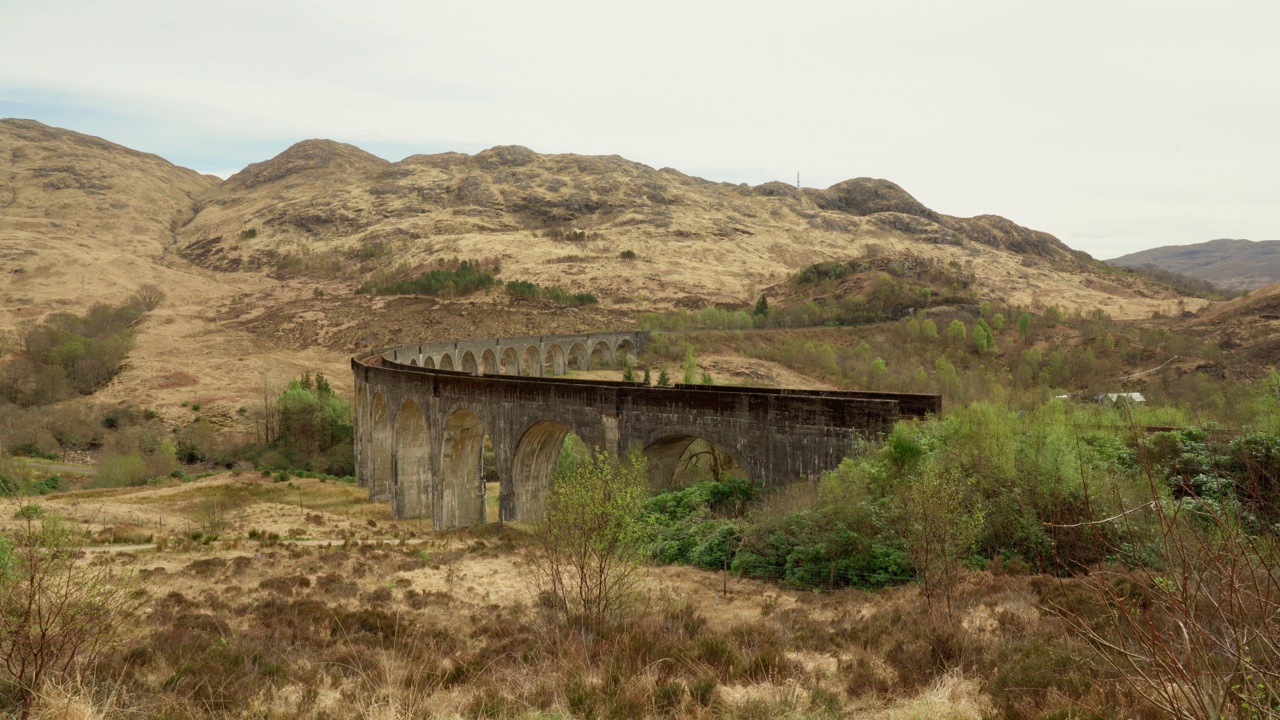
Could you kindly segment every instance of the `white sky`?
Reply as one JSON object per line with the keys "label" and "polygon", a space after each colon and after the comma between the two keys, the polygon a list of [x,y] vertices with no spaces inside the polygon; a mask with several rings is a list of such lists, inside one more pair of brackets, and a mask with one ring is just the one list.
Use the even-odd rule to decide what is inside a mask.
{"label": "white sky", "polygon": [[396,161],[407,154],[522,144],[540,152],[611,154],[716,180],[753,183],[779,179],[819,188],[858,175],[888,178],[939,212],[964,216],[991,212],[1054,235],[1103,259],[1151,246],[1237,237],[1259,240],[1280,237],[1280,2],[1087,1],[792,2],[743,0],[720,2],[502,2],[190,0],[0,0],[0,116],[27,117],[120,142],[196,169],[225,175],[310,136],[342,140]]}

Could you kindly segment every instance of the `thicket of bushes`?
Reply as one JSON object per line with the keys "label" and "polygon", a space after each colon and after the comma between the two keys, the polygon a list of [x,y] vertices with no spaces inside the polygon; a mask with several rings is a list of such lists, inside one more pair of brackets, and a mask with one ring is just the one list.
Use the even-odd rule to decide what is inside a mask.
{"label": "thicket of bushes", "polygon": [[[307,375],[293,381],[256,414],[256,433],[238,433],[221,430],[201,416],[188,424],[171,430],[153,413],[124,402],[106,407],[70,406],[24,410],[11,406],[0,406],[0,441],[9,454],[57,459],[63,450],[105,450],[92,483],[105,488],[138,485],[195,467],[208,470],[248,465],[267,471],[313,472],[327,476],[348,477],[354,474],[351,405],[334,394],[323,374]],[[0,468],[0,485],[6,494],[28,494],[39,490],[25,479],[30,475],[15,463]]]}
{"label": "thicket of bushes", "polygon": [[359,287],[356,292],[360,294],[419,294],[450,297],[465,295],[494,287],[502,283],[497,277],[501,269],[498,260],[460,260],[455,259],[448,261],[441,261],[436,268],[420,273],[414,278],[404,271],[396,273],[385,273]]}
{"label": "thicket of bushes", "polygon": [[[1223,420],[1248,416],[1259,399],[1241,383],[1218,372],[1162,372],[1131,383],[1121,379],[1136,372],[1160,366],[1175,355],[1216,365],[1222,354],[1216,344],[1155,327],[1117,323],[1104,313],[1067,314],[1054,307],[1037,312],[1014,306],[984,304],[971,311],[954,309],[927,315],[913,315],[894,322],[847,328],[823,328],[770,333],[688,333],[678,337],[654,334],[645,352],[658,361],[678,361],[689,344],[698,352],[729,352],[775,362],[847,388],[943,394],[946,407],[984,400],[1017,407],[1034,407],[1059,394],[1076,392],[1095,393],[1140,390],[1155,403],[1178,406],[1201,418]],[[711,318],[736,317],[719,310],[705,310],[699,314]]]}
{"label": "thicket of bushes", "polygon": [[592,305],[597,304],[598,300],[592,293],[582,292],[570,294],[558,286],[550,286],[544,287],[528,281],[509,281],[505,286],[507,293],[514,298],[528,300],[536,300],[541,299],[575,306]]}
{"label": "thicket of bushes", "polygon": [[11,349],[17,352],[0,367],[0,402],[29,407],[51,404],[78,395],[88,395],[104,385],[117,374],[133,343],[132,325],[146,312],[147,306],[140,302],[121,306],[93,305],[84,316],[68,313],[53,314],[42,323],[21,328],[15,334]]}
{"label": "thicket of bushes", "polygon": [[[1138,516],[1123,525],[1097,522],[1151,501],[1182,503],[1190,511],[1208,506],[1240,518],[1253,532],[1280,532],[1280,445],[1274,409],[1238,434],[1208,432],[1198,428],[1149,434],[1143,426],[1187,421],[1164,410],[1067,404],[1059,400],[1025,412],[977,402],[921,423],[901,422],[884,442],[867,444],[815,485],[803,484],[777,490],[758,501],[756,487],[742,479],[705,480],[687,488],[655,495],[646,506],[654,528],[653,559],[665,563],[681,563],[779,581],[800,588],[854,587],[871,588],[908,581],[948,561],[978,568],[993,562],[1024,571],[1070,574],[1124,554],[1149,559],[1158,555],[1158,528]],[[929,534],[944,533],[946,543]]]}

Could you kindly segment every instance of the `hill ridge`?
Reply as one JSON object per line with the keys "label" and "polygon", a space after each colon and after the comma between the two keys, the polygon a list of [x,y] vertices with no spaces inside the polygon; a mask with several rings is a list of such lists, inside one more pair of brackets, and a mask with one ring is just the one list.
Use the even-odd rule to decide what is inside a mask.
{"label": "hill ridge", "polygon": [[1108,260],[1111,264],[1123,267],[1133,267],[1150,264],[1175,272],[1205,280],[1225,289],[1236,290],[1253,290],[1280,281],[1280,240],[1257,241],[1222,238],[1199,243],[1151,248]]}

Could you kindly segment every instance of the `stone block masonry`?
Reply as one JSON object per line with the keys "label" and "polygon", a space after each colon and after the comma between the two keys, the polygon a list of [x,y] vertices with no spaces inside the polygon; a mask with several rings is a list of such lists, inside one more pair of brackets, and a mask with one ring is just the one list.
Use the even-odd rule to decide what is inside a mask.
{"label": "stone block masonry", "polygon": [[485,522],[486,490],[481,468],[485,434],[490,436],[499,483],[500,517],[506,521],[534,522],[542,514],[542,500],[565,438],[572,431],[590,447],[622,454],[635,447],[647,456],[651,483],[656,487],[667,486],[687,448],[700,437],[721,447],[754,479],[767,487],[813,476],[837,466],[858,438],[886,433],[900,417],[940,412],[941,396],[897,393],[807,391],[711,386],[649,387],[633,383],[579,380],[562,377],[571,369],[585,370],[611,364],[643,350],[648,333],[622,332],[426,343],[371,350],[352,359],[356,390],[355,421],[357,479],[374,500],[390,500],[396,518],[430,518],[436,530],[457,528]]}

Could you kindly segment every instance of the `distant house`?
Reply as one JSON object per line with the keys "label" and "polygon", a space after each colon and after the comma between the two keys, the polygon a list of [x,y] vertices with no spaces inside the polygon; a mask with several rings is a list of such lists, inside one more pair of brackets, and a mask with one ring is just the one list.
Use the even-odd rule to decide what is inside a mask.
{"label": "distant house", "polygon": [[1135,392],[1127,392],[1125,393],[1107,393],[1094,396],[1093,401],[1099,404],[1113,405],[1123,403],[1127,403],[1140,404],[1145,403],[1145,398],[1141,393]]}

